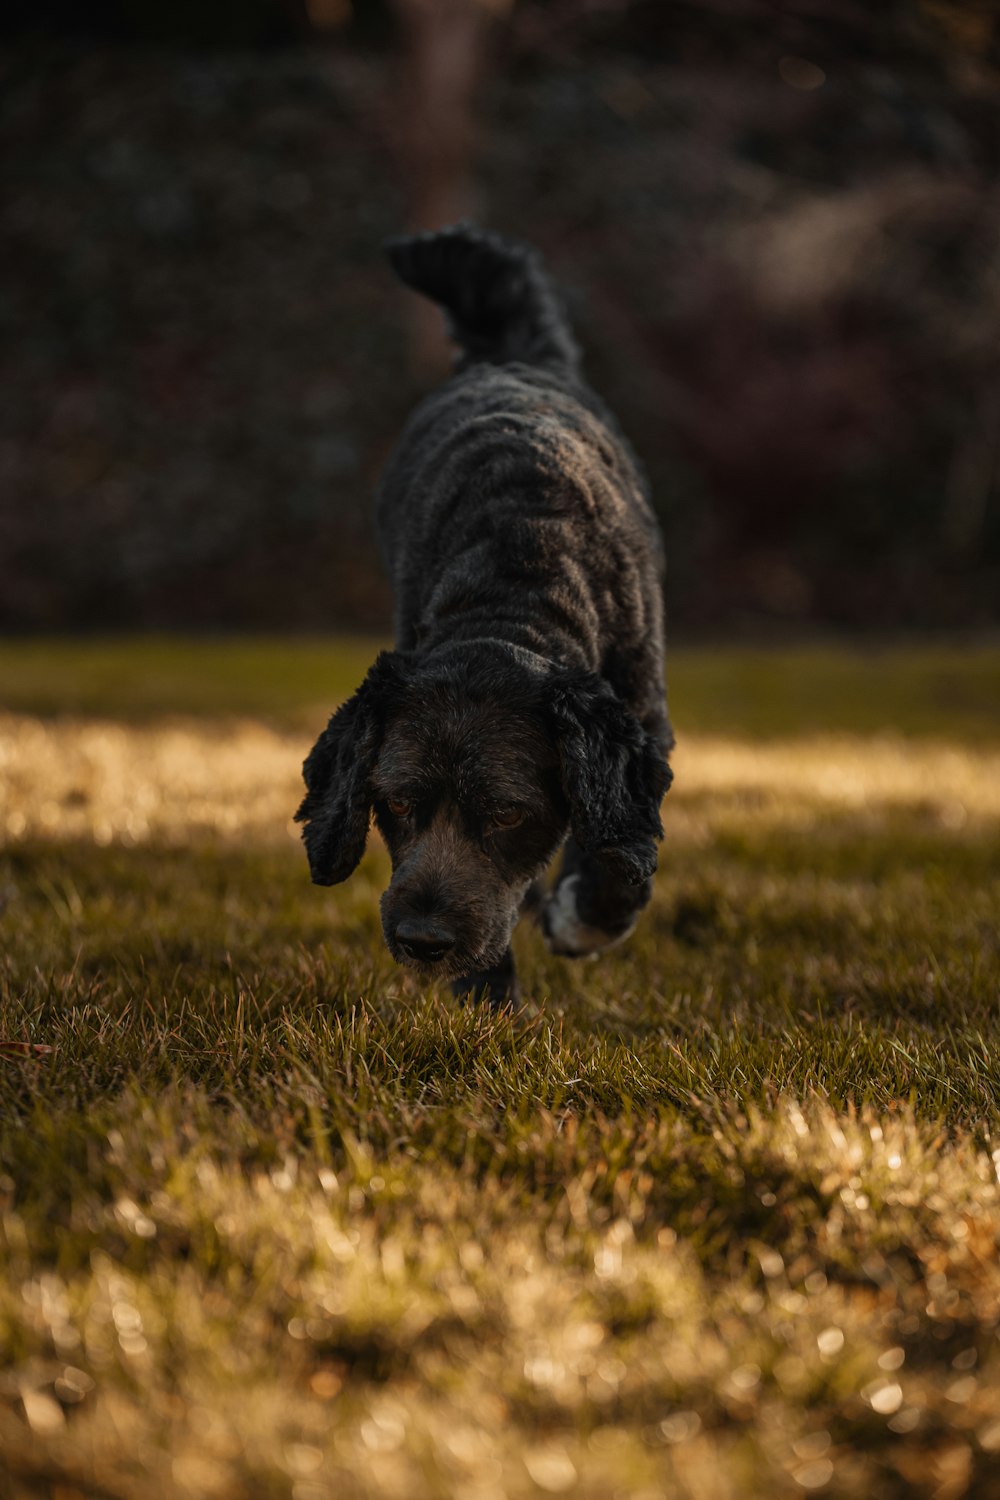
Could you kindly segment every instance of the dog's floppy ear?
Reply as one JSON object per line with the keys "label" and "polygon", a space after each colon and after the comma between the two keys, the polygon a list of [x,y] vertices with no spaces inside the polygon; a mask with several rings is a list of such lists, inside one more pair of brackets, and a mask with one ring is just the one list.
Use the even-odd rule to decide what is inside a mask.
{"label": "dog's floppy ear", "polygon": [[636,885],[652,875],[657,865],[656,842],[663,836],[658,807],[673,778],[662,748],[598,675],[582,672],[557,674],[549,689],[549,705],[559,750],[563,788],[568,801],[573,835],[583,850],[607,863],[623,880]]}
{"label": "dog's floppy ear", "polygon": [[402,681],[402,660],[397,652],[381,652],[360,687],[333,715],[305,761],[302,774],[308,791],[294,817],[305,825],[302,836],[314,884],[333,885],[349,877],[364,853],[371,811],[370,779],[381,743],[387,704]]}

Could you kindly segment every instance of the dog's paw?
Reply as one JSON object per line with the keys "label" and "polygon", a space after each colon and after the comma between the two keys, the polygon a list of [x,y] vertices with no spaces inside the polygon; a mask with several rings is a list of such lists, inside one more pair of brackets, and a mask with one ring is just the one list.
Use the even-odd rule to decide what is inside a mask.
{"label": "dog's paw", "polygon": [[585,923],[579,915],[577,904],[577,888],[580,878],[578,874],[573,874],[560,881],[551,894],[542,912],[542,929],[548,946],[552,952],[561,956],[594,957],[602,951],[623,941],[634,931],[638,918],[638,911],[625,926],[615,931],[610,931]]}

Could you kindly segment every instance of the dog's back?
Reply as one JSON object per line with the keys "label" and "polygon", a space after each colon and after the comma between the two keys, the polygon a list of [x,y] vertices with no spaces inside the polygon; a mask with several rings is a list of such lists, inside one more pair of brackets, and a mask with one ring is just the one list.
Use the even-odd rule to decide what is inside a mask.
{"label": "dog's back", "polygon": [[651,730],[663,720],[661,549],[643,475],[612,417],[580,378],[578,349],[554,290],[535,252],[495,235],[461,225],[448,231],[391,241],[388,254],[400,278],[442,305],[461,350],[455,375],[416,409],[385,471],[376,501],[376,525],[395,591],[398,645],[425,650],[460,641],[499,639],[553,661],[598,672]]}

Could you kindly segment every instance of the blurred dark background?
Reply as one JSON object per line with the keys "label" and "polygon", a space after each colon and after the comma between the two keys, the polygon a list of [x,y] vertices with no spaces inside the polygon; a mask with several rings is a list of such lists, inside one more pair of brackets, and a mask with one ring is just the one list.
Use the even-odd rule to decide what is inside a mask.
{"label": "blurred dark background", "polygon": [[993,0],[806,0],[780,5],[738,0],[191,0],[9,0],[0,23],[0,372],[0,626],[8,631],[95,628],[383,628],[390,610],[369,527],[371,487],[405,412],[448,359],[436,319],[395,288],[378,252],[385,234],[467,215],[538,243],[565,287],[594,382],[616,409],[647,464],[668,537],[670,616],[687,629],[995,627],[1000,610],[1000,20]]}

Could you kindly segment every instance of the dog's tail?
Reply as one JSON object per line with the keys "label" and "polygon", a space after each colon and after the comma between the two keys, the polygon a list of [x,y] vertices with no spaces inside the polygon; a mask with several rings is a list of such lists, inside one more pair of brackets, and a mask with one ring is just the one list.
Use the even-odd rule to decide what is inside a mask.
{"label": "dog's tail", "polygon": [[463,223],[434,232],[391,238],[384,246],[395,272],[404,283],[443,306],[451,335],[463,350],[460,366],[482,362],[500,364],[517,361],[574,373],[579,363],[579,351],[555,289],[537,252],[527,245]]}

